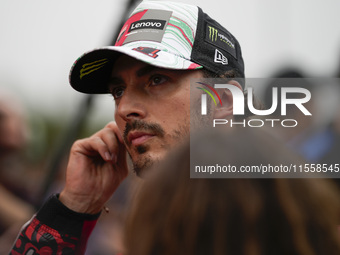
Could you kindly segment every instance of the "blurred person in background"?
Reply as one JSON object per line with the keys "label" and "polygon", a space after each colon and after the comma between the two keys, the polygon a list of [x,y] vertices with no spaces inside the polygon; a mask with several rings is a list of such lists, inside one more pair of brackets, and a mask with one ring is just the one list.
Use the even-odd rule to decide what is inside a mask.
{"label": "blurred person in background", "polygon": [[[335,84],[332,84],[332,79],[311,79],[298,68],[291,67],[283,69],[275,74],[272,79],[265,89],[264,94],[264,103],[267,109],[272,104],[271,95],[273,87],[288,87],[301,87],[311,91],[311,100],[305,105],[313,113],[313,117],[303,115],[297,107],[293,106],[288,106],[287,114],[287,118],[296,119],[298,123],[297,127],[291,128],[276,128],[274,131],[276,135],[281,137],[288,145],[291,149],[303,156],[305,160],[311,163],[326,164],[329,166],[336,164],[340,164],[339,151],[340,153],[340,134],[338,126],[339,120],[339,111],[330,109],[328,102],[332,100],[327,93],[339,94],[340,90]],[[276,117],[280,115],[280,106],[277,107]],[[328,91],[326,94],[321,94],[321,90]],[[332,106],[339,107],[338,98],[336,104]],[[322,118],[325,113],[330,116],[326,118]],[[326,111],[320,109],[328,107]],[[333,179],[337,182],[340,179]]]}
{"label": "blurred person in background", "polygon": [[[265,88],[264,95],[264,103],[268,109],[272,104],[272,91],[275,86],[281,93],[281,87],[297,87],[307,89],[312,95],[311,99],[305,106],[312,112],[313,117],[304,115],[295,105],[287,105],[287,114],[284,118],[291,119],[295,119],[298,123],[296,127],[292,128],[278,127],[274,129],[275,134],[280,137],[295,151],[304,157],[308,162],[317,162],[324,152],[323,146],[320,146],[320,141],[324,140],[323,132],[319,132],[315,127],[315,123],[314,123],[316,112],[315,110],[317,106],[315,101],[316,99],[316,94],[314,94],[314,85],[300,69],[291,67],[283,69],[274,74]],[[281,106],[279,105],[274,113],[274,117],[281,117]]]}
{"label": "blurred person in background", "polygon": [[30,219],[35,209],[23,198],[22,190],[16,182],[21,182],[18,180],[11,177],[17,175],[13,172],[20,172],[22,169],[23,159],[22,155],[27,144],[28,140],[28,125],[23,105],[18,97],[13,93],[2,88],[0,91],[0,254],[4,254],[9,250],[19,231],[23,223]]}
{"label": "blurred person in background", "polygon": [[[321,161],[323,163],[340,163],[340,156],[339,158],[340,150],[340,102],[337,97],[337,104],[336,104],[333,118],[330,123],[328,127],[329,137],[330,137],[329,142],[330,146],[328,151],[324,156]],[[339,57],[339,61],[338,70],[335,77],[336,79],[336,88],[334,92],[338,95],[339,95],[340,91],[340,54]],[[338,186],[340,187],[340,178],[335,180]]]}
{"label": "blurred person in background", "polygon": [[294,153],[290,151],[279,140],[260,129],[237,128],[227,132],[213,132],[199,133],[191,137],[191,141],[172,153],[163,164],[148,173],[149,175],[141,185],[133,202],[127,222],[125,237],[127,255],[165,255],[176,254],[195,255],[218,254],[239,255],[309,255],[340,254],[340,239],[337,229],[340,217],[339,191],[326,179],[302,179],[277,178],[267,179],[251,178],[228,179],[227,175],[221,179],[208,178],[190,179],[190,155],[194,155],[201,165],[211,165],[221,162],[235,166],[264,164],[280,165],[283,161],[298,164],[304,161]]}

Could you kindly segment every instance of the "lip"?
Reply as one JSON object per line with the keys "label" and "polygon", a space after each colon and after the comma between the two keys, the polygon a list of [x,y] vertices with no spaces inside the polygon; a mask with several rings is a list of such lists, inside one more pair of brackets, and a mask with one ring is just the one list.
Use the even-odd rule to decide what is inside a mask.
{"label": "lip", "polygon": [[138,146],[144,143],[150,139],[156,135],[154,135],[146,132],[137,131],[129,133],[128,138],[129,145],[130,144],[134,146]]}

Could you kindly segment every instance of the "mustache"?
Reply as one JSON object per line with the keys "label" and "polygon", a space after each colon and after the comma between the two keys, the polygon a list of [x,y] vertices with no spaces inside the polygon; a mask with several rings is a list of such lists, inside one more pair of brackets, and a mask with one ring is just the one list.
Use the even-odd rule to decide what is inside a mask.
{"label": "mustache", "polygon": [[140,120],[135,120],[131,122],[127,122],[124,130],[123,137],[124,140],[126,144],[128,144],[128,140],[127,137],[130,131],[132,131],[136,130],[149,132],[155,135],[160,137],[164,137],[165,133],[164,129],[158,124],[156,123],[147,123],[146,121]]}

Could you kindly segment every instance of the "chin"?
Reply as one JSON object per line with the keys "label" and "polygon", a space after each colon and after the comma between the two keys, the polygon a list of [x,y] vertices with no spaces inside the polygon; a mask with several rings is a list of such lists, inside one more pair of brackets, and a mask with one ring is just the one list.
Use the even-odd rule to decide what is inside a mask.
{"label": "chin", "polygon": [[134,160],[132,160],[133,162],[133,170],[136,174],[138,176],[144,178],[150,171],[154,171],[152,169],[164,159],[164,153],[157,153],[157,155],[154,154],[149,152],[144,152],[143,154],[139,154],[138,159]]}

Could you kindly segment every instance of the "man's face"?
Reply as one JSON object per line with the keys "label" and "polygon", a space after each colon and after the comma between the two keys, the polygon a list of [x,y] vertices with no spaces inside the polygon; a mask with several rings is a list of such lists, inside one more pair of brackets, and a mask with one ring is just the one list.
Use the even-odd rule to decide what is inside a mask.
{"label": "man's face", "polygon": [[115,119],[119,129],[124,138],[125,144],[133,162],[135,170],[138,175],[145,168],[162,159],[171,147],[182,141],[184,137],[188,135],[190,130],[190,79],[202,77],[202,71],[183,71],[158,68],[147,64],[124,55],[122,55],[116,62],[113,68],[112,76],[110,84],[110,90],[115,99],[116,104]]}

